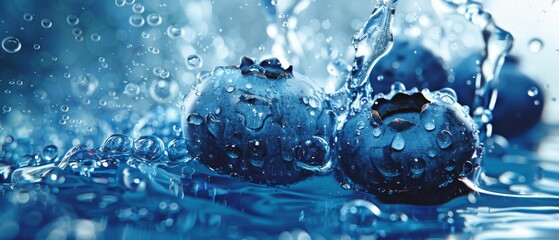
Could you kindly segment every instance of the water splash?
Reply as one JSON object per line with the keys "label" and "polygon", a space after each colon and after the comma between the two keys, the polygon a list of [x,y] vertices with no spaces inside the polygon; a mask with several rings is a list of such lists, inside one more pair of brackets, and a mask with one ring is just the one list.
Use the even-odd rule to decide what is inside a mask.
{"label": "water splash", "polygon": [[352,43],[355,49],[355,55],[350,82],[349,83],[349,89],[357,91],[366,83],[376,62],[389,52],[393,44],[393,39],[392,28],[396,5],[397,1],[383,1],[377,0],[377,4],[374,9],[370,17],[362,28],[361,28],[353,35]]}
{"label": "water splash", "polygon": [[481,134],[482,140],[492,135],[492,127],[490,121],[483,120],[493,111],[496,103],[498,93],[497,88],[499,84],[499,74],[504,62],[505,58],[512,48],[513,42],[513,36],[508,32],[497,25],[494,20],[491,14],[484,10],[480,3],[469,1],[434,0],[433,5],[439,11],[449,14],[455,13],[462,15],[469,21],[481,29],[484,43],[484,48],[482,54],[480,73],[476,77],[476,85],[475,99],[473,105],[473,113],[479,128],[485,134]]}

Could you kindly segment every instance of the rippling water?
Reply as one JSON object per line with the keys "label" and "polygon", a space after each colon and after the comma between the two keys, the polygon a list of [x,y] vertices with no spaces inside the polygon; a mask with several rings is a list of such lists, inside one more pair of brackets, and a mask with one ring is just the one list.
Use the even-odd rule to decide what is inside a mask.
{"label": "rippling water", "polygon": [[[502,10],[501,2],[487,4],[498,25],[515,37],[515,46],[510,53],[516,60],[502,66],[497,54],[471,59],[483,53],[485,44],[479,26],[481,19],[472,18],[475,8],[459,9],[443,4],[451,1],[399,1],[394,18],[394,46],[406,42],[420,45],[411,52],[431,51],[444,62],[445,84],[457,90],[459,100],[491,111],[491,95],[477,92],[478,102],[474,103],[475,72],[459,67],[462,62],[472,61],[482,66],[483,82],[494,82],[492,74],[500,75],[501,106],[498,99],[493,113],[471,111],[477,120],[489,125],[490,136],[483,138],[484,150],[479,179],[465,180],[475,191],[438,205],[417,205],[380,202],[374,195],[355,191],[330,171],[290,185],[270,186],[245,182],[214,172],[190,157],[182,137],[183,98],[217,66],[239,65],[239,59],[246,54],[259,60],[274,57],[313,79],[330,95],[334,107],[348,107],[350,92],[338,91],[355,72],[350,65],[356,55],[351,40],[368,19],[375,4],[364,0],[350,4],[339,1],[208,1],[204,0],[164,1],[117,0],[105,2],[56,0],[47,5],[33,1],[2,2],[0,12],[0,108],[0,239],[162,239],[167,237],[194,239],[364,239],[389,238],[508,239],[513,238],[550,239],[559,231],[559,134],[556,97],[558,88],[553,79],[556,73],[551,64],[558,55],[552,40],[558,37],[551,34],[518,32],[528,23],[536,25],[558,11],[555,3],[533,5],[539,11],[522,22],[505,17],[511,12]],[[361,81],[378,81],[363,87],[368,94],[376,94],[385,82],[406,79],[402,74],[409,72],[418,79],[435,79],[435,68],[408,67],[410,55],[400,56],[395,52],[394,61],[378,77],[374,71],[355,78]],[[384,63],[373,59],[385,54],[379,53],[365,60],[380,69]],[[391,43],[381,34],[377,42],[389,51]],[[396,51],[405,47],[392,47]]]}

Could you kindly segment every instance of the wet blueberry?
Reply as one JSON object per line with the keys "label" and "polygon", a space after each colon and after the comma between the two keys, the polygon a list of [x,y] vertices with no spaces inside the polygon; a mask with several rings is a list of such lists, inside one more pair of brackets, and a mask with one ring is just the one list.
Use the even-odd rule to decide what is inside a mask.
{"label": "wet blueberry", "polygon": [[443,66],[442,60],[419,43],[405,40],[395,42],[390,52],[377,62],[370,75],[369,83],[370,83],[374,93],[386,93],[390,92],[392,83],[401,82],[409,89],[416,87],[419,89],[427,88],[433,90],[445,87],[447,80],[447,73]]}
{"label": "wet blueberry", "polygon": [[277,59],[264,60],[259,64],[248,58],[243,58],[240,67],[217,67],[212,74],[197,84],[185,100],[183,123],[183,128],[188,150],[195,158],[216,172],[233,176],[242,180],[273,185],[290,183],[304,179],[316,172],[326,172],[330,164],[330,151],[336,124],[336,116],[330,109],[322,89],[316,85],[307,77],[294,74],[291,66],[285,70]]}
{"label": "wet blueberry", "polygon": [[[544,103],[544,96],[541,88],[536,81],[529,77],[519,71],[519,61],[513,57],[506,58],[500,74],[500,79],[498,88],[499,94],[492,115],[493,118],[492,123],[494,133],[507,137],[512,137],[520,135],[526,132],[538,123],[542,114]],[[474,100],[476,77],[479,66],[475,61],[479,62],[480,57],[476,55],[472,55],[461,62],[454,67],[455,77],[455,81],[448,86],[454,89],[461,89],[458,93],[460,103],[466,105],[472,105]]]}
{"label": "wet blueberry", "polygon": [[478,138],[474,123],[467,110],[457,103],[455,91],[447,88],[432,92],[425,90],[419,92],[415,90],[410,91],[401,90],[378,95],[361,111],[350,116],[338,136],[338,159],[341,181],[348,183],[358,190],[375,194],[381,201],[422,204],[435,204],[446,201],[465,191],[457,179],[471,171],[473,166],[470,162],[478,144]]}

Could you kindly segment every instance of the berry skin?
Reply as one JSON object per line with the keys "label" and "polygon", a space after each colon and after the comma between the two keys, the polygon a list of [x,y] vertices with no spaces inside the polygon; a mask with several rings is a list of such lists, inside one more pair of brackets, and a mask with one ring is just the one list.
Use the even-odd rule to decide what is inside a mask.
{"label": "berry skin", "polygon": [[[493,133],[507,137],[513,137],[521,135],[529,130],[539,122],[543,111],[544,101],[544,94],[537,82],[519,71],[519,64],[518,60],[512,57],[507,57],[503,65],[499,78],[498,95],[495,107],[493,111]],[[475,63],[481,56],[473,55],[466,58],[458,64],[454,69],[456,80],[448,86],[454,89],[461,89],[458,93],[460,103],[471,106],[474,100],[475,86],[478,64]]]}
{"label": "berry skin", "polygon": [[263,184],[276,185],[287,184],[302,180],[318,172],[324,172],[331,166],[330,151],[333,144],[336,126],[336,116],[331,110],[322,89],[303,76],[294,76],[291,66],[284,70],[277,59],[267,59],[256,65],[250,58],[243,58],[240,67],[219,67],[214,70],[212,75],[201,81],[186,98],[184,103],[183,131],[187,144],[188,151],[203,164],[215,171],[246,181]]}
{"label": "berry skin", "polygon": [[475,166],[470,162],[478,145],[478,137],[474,122],[468,114],[468,109],[456,103],[456,96],[453,90],[448,89],[432,92],[425,90],[418,92],[417,90],[405,91],[400,83],[396,83],[389,95],[379,94],[361,111],[350,116],[338,136],[338,174],[342,181],[350,184],[354,189],[375,194],[381,201],[420,204],[435,204],[447,201],[453,197],[466,191],[457,179],[470,173]]}
{"label": "berry skin", "polygon": [[440,89],[446,86],[447,80],[447,73],[443,66],[442,60],[434,55],[431,51],[425,48],[418,43],[409,41],[396,41],[389,53],[377,62],[371,73],[369,81],[373,89],[373,93],[386,93],[390,92],[392,83],[401,82],[409,89],[416,87],[419,89],[427,88],[432,90],[435,89]]}

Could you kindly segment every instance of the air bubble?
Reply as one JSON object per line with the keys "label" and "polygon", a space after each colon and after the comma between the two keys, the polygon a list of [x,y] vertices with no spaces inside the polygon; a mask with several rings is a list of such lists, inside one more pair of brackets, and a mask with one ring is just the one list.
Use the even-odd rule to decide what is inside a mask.
{"label": "air bubble", "polygon": [[33,20],[33,15],[29,13],[24,13],[23,18],[25,21],[29,22]]}
{"label": "air bubble", "polygon": [[101,36],[97,33],[92,33],[90,37],[92,41],[97,42],[101,40]]}
{"label": "air bubble", "polygon": [[136,27],[137,28],[142,27],[145,23],[145,22],[144,18],[140,15],[131,15],[129,18],[129,23],[132,27]]}
{"label": "air bubble", "polygon": [[144,12],[145,8],[143,4],[139,3],[136,3],[132,5],[132,9],[134,13],[138,14],[142,14]]}
{"label": "air bubble", "polygon": [[155,136],[142,136],[134,141],[133,146],[132,155],[137,158],[141,160],[150,162],[157,161],[163,159],[165,154],[165,150],[164,145],[161,139]]}
{"label": "air bubble", "polygon": [[125,135],[121,134],[114,134],[107,138],[106,138],[101,147],[101,151],[109,153],[130,153],[130,152],[132,148],[132,139],[129,137]]}
{"label": "air bubble", "polygon": [[184,33],[184,31],[182,27],[177,25],[169,25],[167,29],[167,35],[171,38],[173,39],[181,37]]}
{"label": "air bubble", "polygon": [[162,22],[163,20],[161,16],[157,13],[152,13],[147,16],[147,21],[148,25],[153,26],[159,26]]}
{"label": "air bubble", "polygon": [[190,70],[201,68],[203,64],[203,61],[201,57],[197,54],[191,54],[193,55],[189,55],[186,60],[187,68]]}
{"label": "air bubble", "polygon": [[68,112],[69,111],[69,107],[66,105],[62,105],[61,107],[61,111],[64,112]]}
{"label": "air bubble", "polygon": [[183,138],[176,138],[171,141],[168,145],[167,151],[168,151],[169,160],[172,162],[176,162],[187,159],[188,157],[188,153],[186,145],[187,145],[186,140]]}
{"label": "air bubble", "polygon": [[178,84],[174,81],[165,80],[159,79],[155,79],[152,83],[150,87],[150,96],[156,101],[162,103],[166,103],[173,99],[177,94],[178,90]]}
{"label": "air bubble", "polygon": [[125,5],[126,1],[124,0],[115,0],[115,5],[118,7],[123,7]]}
{"label": "air bubble", "polygon": [[8,36],[10,37],[5,37],[2,41],[2,49],[8,53],[14,53],[18,52],[21,48],[22,46],[19,40],[20,39],[14,38],[16,37]]}
{"label": "air bubble", "polygon": [[317,136],[313,136],[310,140],[305,141],[298,145],[295,149],[295,157],[296,161],[295,164],[299,167],[306,170],[323,172],[329,169],[330,165],[330,148],[327,141],[322,138]]}
{"label": "air bubble", "polygon": [[47,29],[52,27],[52,22],[48,19],[42,19],[41,21],[41,25],[43,28],[47,28]]}
{"label": "air bubble", "polygon": [[34,44],[33,47],[35,50],[38,50],[42,47],[38,44]]}
{"label": "air bubble", "polygon": [[80,20],[76,15],[69,14],[71,15],[68,15],[66,19],[68,24],[71,26],[77,26]]}
{"label": "air bubble", "polygon": [[441,149],[445,149],[449,147],[452,143],[453,142],[452,138],[452,134],[447,130],[443,130],[437,134],[437,142],[439,146]]}
{"label": "air bubble", "polygon": [[131,97],[134,96],[138,95],[140,91],[140,88],[134,83],[129,83],[125,86],[124,93],[125,94]]}
{"label": "air bubble", "polygon": [[2,109],[3,113],[11,112],[12,109],[11,106],[7,105],[4,105]]}
{"label": "air bubble", "polygon": [[535,39],[531,39],[528,44],[528,48],[530,52],[536,53],[541,51],[544,45],[543,41],[537,38],[533,38]]}
{"label": "air bubble", "polygon": [[343,228],[352,232],[355,232],[363,234],[369,234],[374,232],[378,230],[376,226],[377,221],[379,221],[382,213],[378,207],[372,203],[365,200],[357,199],[359,200],[353,200],[344,204],[340,210],[340,220]]}
{"label": "air bubble", "polygon": [[391,146],[393,149],[399,151],[404,149],[406,144],[404,139],[401,133],[396,133],[396,134],[392,141]]}

